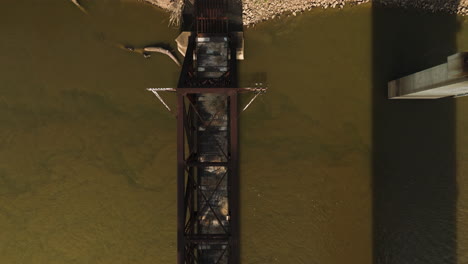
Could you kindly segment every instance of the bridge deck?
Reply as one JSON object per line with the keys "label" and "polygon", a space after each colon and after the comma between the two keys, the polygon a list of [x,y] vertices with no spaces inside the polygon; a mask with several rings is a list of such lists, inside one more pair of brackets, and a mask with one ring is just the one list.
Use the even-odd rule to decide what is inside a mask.
{"label": "bridge deck", "polygon": [[178,94],[178,248],[178,263],[230,263],[235,264],[239,263],[238,226],[237,124],[237,91],[232,89],[236,87],[236,46],[232,44],[231,37],[228,29],[227,0],[195,0],[194,8],[195,12],[194,21],[177,90]]}
{"label": "bridge deck", "polygon": [[[198,169],[198,173],[200,189],[198,195],[198,216],[199,234],[228,234],[230,230],[228,195],[228,177],[230,177],[227,166],[207,166]],[[200,94],[196,96],[198,103],[198,110],[201,116],[205,120],[211,120],[209,125],[204,125],[200,124],[198,127],[198,161],[202,163],[207,162],[227,162],[228,144],[228,120],[227,95],[207,94]],[[203,261],[200,263],[214,263],[219,259],[219,263],[227,263],[228,254],[221,255],[228,245],[224,242],[220,243],[216,242],[205,246],[201,255]]]}

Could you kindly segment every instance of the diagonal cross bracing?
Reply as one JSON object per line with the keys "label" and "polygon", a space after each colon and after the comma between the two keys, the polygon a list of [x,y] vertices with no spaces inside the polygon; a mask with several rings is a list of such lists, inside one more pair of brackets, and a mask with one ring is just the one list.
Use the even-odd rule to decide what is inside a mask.
{"label": "diagonal cross bracing", "polygon": [[227,0],[195,0],[194,26],[189,41],[176,92],[178,97],[177,102],[177,149],[178,177],[177,181],[178,199],[178,264],[199,263],[239,264],[239,201],[238,197],[239,186],[237,162],[238,158],[237,121],[238,117],[237,98],[240,89],[237,88],[236,49],[232,43],[228,29],[227,8]]}

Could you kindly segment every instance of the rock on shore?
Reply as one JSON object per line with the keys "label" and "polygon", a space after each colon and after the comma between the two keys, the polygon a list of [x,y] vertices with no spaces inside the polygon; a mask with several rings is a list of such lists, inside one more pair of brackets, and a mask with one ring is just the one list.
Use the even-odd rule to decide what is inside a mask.
{"label": "rock on shore", "polygon": [[[468,0],[242,0],[243,4],[243,21],[244,25],[251,25],[266,20],[273,19],[282,14],[295,15],[301,12],[315,8],[342,8],[346,5],[356,5],[371,2],[384,5],[392,6],[418,8],[435,12],[443,12],[464,15],[468,15]],[[143,0],[156,5],[173,12],[176,7],[173,0]],[[230,0],[233,1],[242,1],[240,0]]]}
{"label": "rock on shore", "polygon": [[144,1],[162,8],[163,9],[173,12],[175,7],[176,7],[175,2],[176,1],[170,0],[142,0]]}

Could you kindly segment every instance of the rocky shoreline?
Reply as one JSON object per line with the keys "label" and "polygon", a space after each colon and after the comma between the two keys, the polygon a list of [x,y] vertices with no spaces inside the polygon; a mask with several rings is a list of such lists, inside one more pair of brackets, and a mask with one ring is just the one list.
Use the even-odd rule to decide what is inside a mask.
{"label": "rocky shoreline", "polygon": [[[432,12],[440,12],[463,15],[468,15],[468,0],[242,0],[243,4],[243,24],[247,26],[256,24],[262,21],[273,19],[282,15],[291,15],[295,16],[299,13],[315,8],[342,8],[347,5],[357,5],[370,2],[377,4],[407,8],[418,8]],[[169,11],[173,12],[177,11],[177,0],[143,0],[158,6]]]}
{"label": "rocky shoreline", "polygon": [[371,2],[374,4],[406,8],[416,8],[433,12],[441,12],[453,14],[466,15],[468,14],[468,0],[289,0],[285,1],[277,0],[269,0],[265,1],[253,0],[243,0],[243,15],[244,25],[253,25],[259,22],[275,18],[283,14],[296,16],[299,13],[315,8],[342,8],[347,5],[357,5]]}
{"label": "rocky shoreline", "polygon": [[282,15],[291,15],[295,16],[300,13],[315,8],[342,8],[346,5],[356,5],[370,2],[370,0],[290,0],[286,1],[276,0],[263,1],[255,0],[243,0],[243,23],[248,26],[253,25],[265,20],[274,19]]}

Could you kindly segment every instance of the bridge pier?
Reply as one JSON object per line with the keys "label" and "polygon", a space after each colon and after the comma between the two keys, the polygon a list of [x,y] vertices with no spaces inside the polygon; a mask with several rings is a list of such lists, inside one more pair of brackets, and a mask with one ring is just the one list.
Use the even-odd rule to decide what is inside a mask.
{"label": "bridge pier", "polygon": [[442,64],[402,78],[388,82],[388,95],[389,99],[437,99],[447,97],[458,97],[468,95],[468,52],[453,54],[447,58],[447,63]]}

